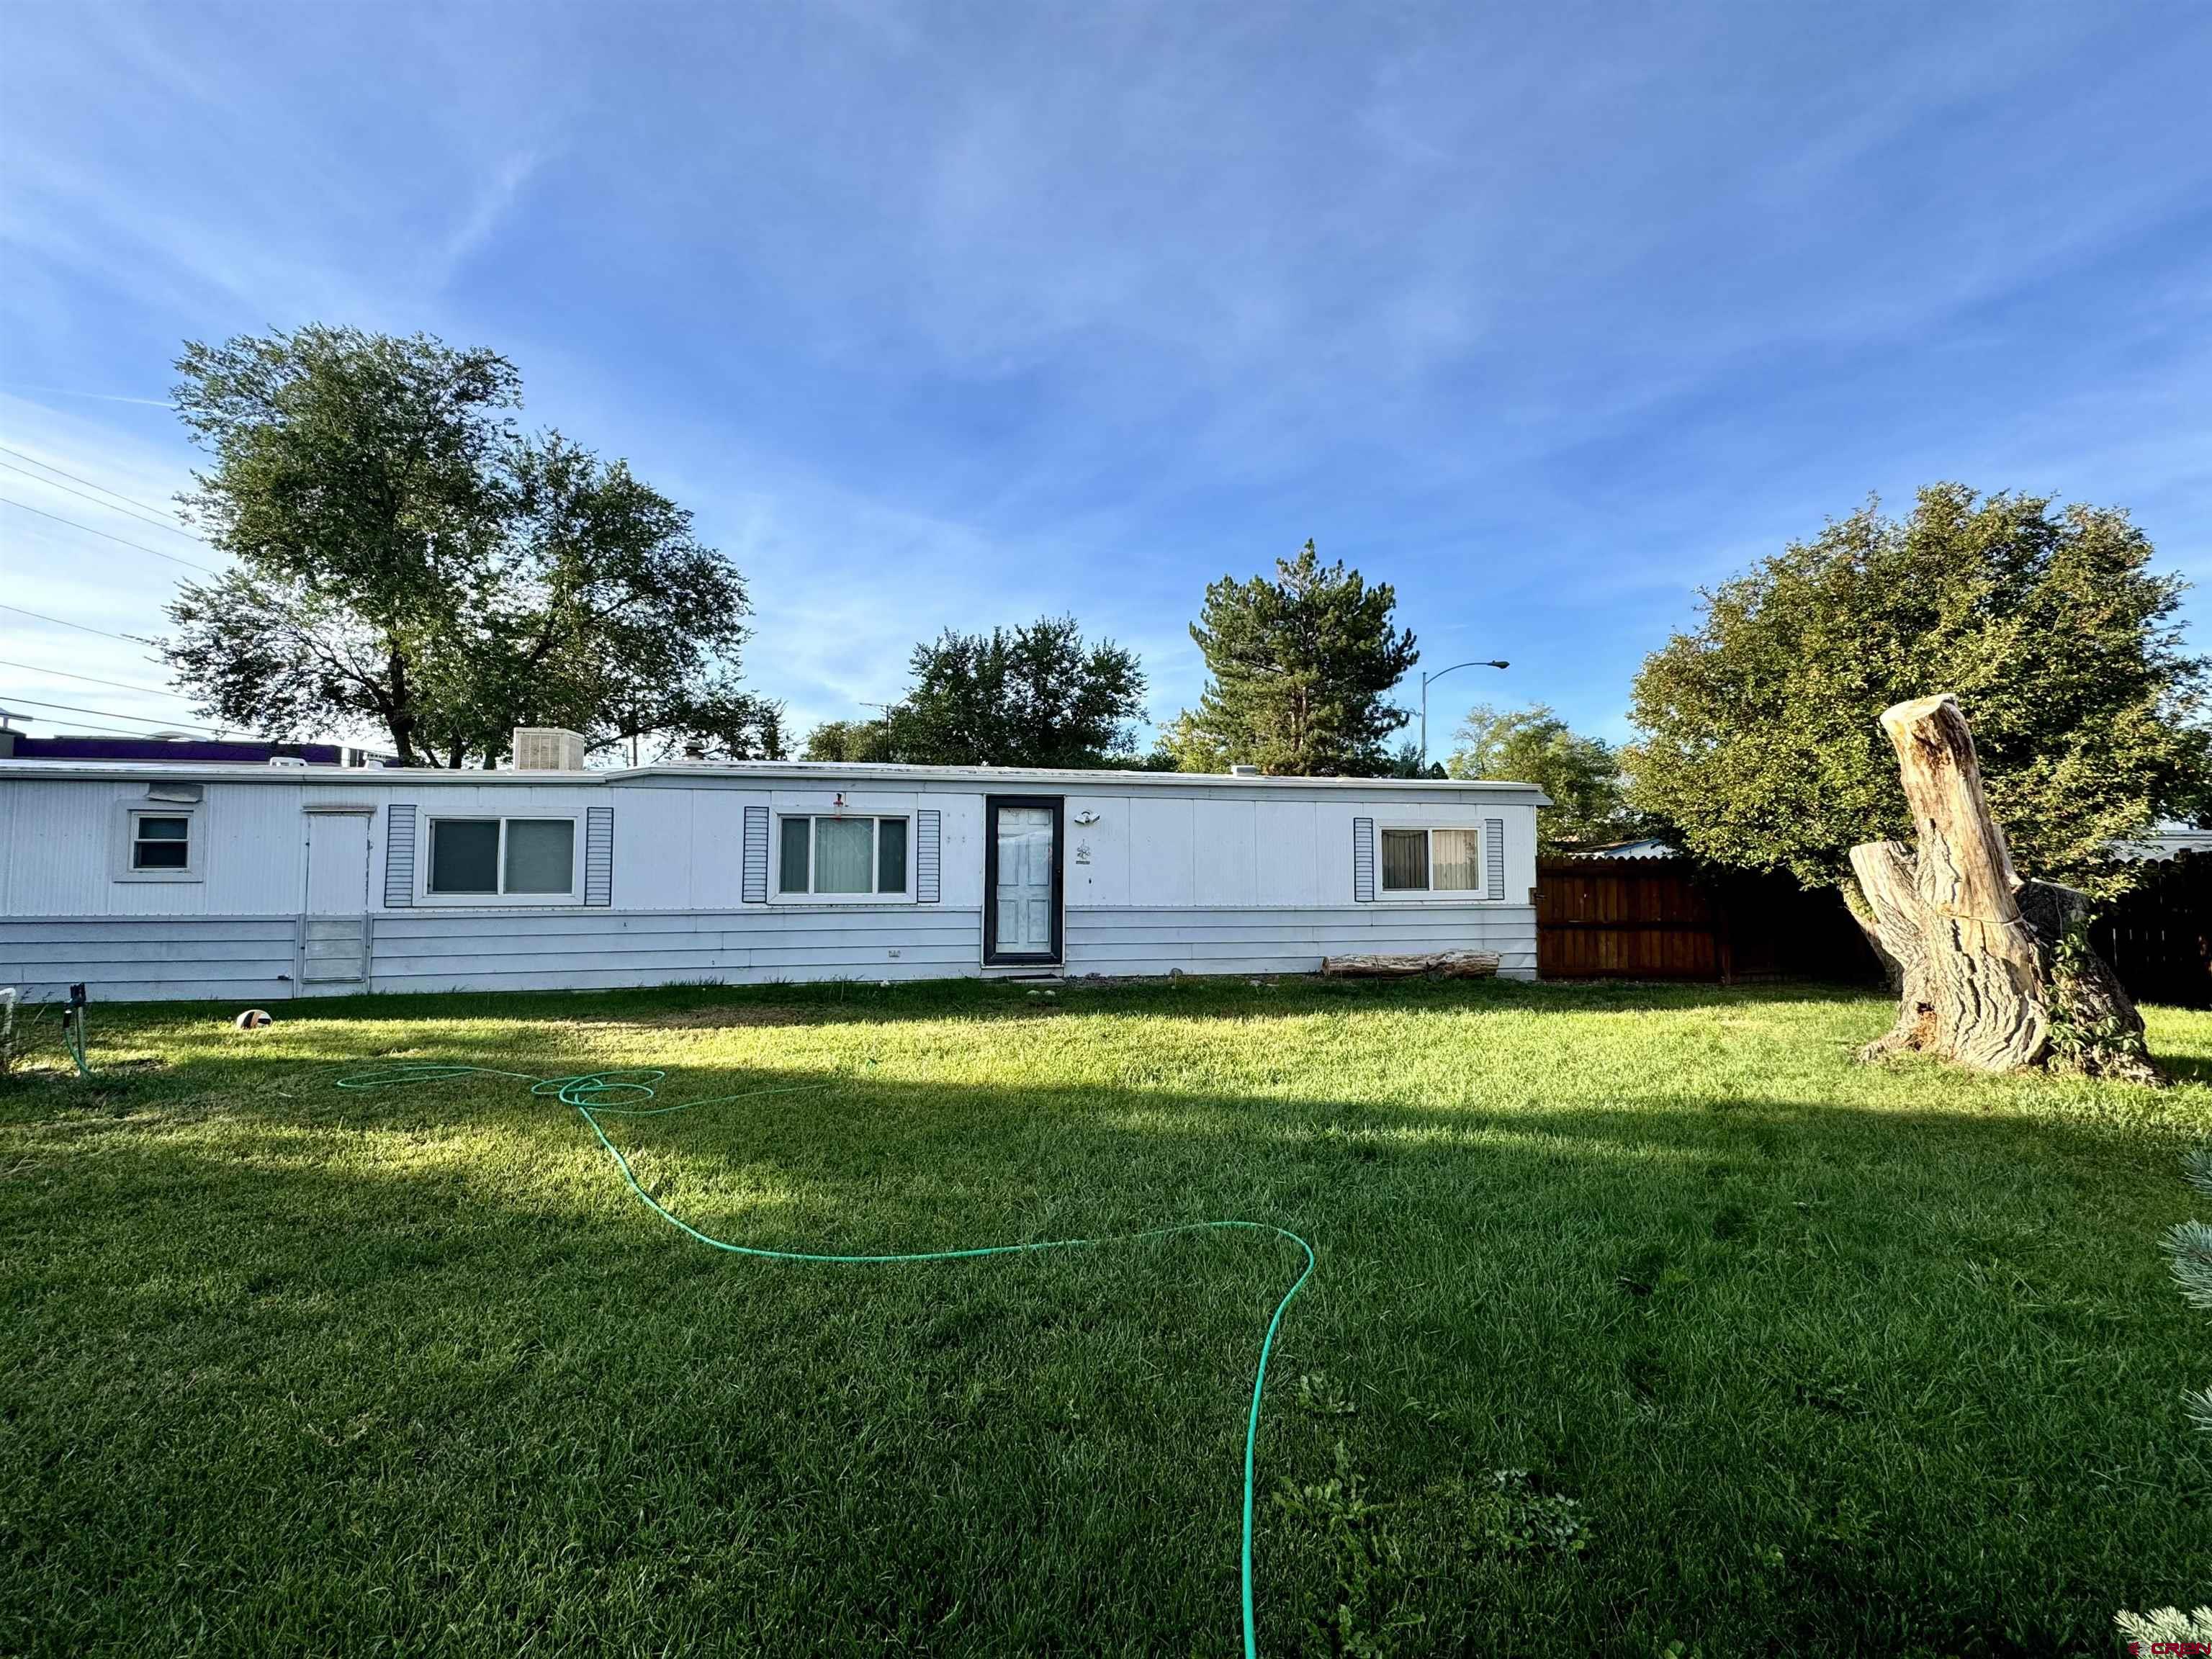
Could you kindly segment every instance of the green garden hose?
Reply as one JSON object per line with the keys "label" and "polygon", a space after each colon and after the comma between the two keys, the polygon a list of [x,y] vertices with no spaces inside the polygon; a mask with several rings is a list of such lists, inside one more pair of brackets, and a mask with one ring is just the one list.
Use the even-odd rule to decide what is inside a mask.
{"label": "green garden hose", "polygon": [[1237,1219],[1189,1222],[1121,1234],[909,1253],[845,1255],[784,1250],[730,1243],[696,1229],[663,1206],[641,1184],[629,1162],[605,1132],[601,1117],[650,1117],[712,1104],[824,1088],[829,1085],[797,1085],[696,1099],[658,1107],[608,1105],[611,1100],[650,1101],[666,1073],[659,1069],[614,1070],[550,1078],[466,1065],[419,1062],[339,1079],[338,1088],[361,1090],[414,1086],[468,1076],[497,1077],[530,1083],[532,1095],[555,1098],[579,1111],[636,1197],[659,1217],[698,1242],[731,1255],[816,1264],[870,1266],[945,1261],[1133,1243],[1200,1231],[1240,1231],[1272,1234],[1297,1245],[1304,1255],[1304,1267],[1276,1305],[1259,1351],[1243,1455],[1242,1597],[1243,1650],[1247,1659],[1257,1659],[1253,1567],[1256,1443],[1268,1361],[1285,1314],[1316,1267],[1314,1249],[1303,1237],[1273,1224]]}

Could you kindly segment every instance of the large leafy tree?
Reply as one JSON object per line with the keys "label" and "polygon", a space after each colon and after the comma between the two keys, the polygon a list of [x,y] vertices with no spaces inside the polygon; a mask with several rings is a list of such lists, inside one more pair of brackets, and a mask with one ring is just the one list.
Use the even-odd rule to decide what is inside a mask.
{"label": "large leafy tree", "polygon": [[1322,567],[1310,539],[1294,559],[1277,560],[1275,574],[1242,582],[1228,576],[1207,586],[1200,619],[1190,630],[1206,660],[1210,677],[1196,711],[1186,711],[1163,732],[1162,744],[1184,770],[1213,770],[1230,763],[1255,764],[1270,774],[1295,775],[1377,775],[1391,769],[1387,740],[1409,717],[1383,698],[1419,659],[1413,634],[1393,627],[1395,593],[1388,583],[1370,586],[1341,562]]}
{"label": "large leafy tree", "polygon": [[1554,804],[1539,813],[1539,848],[1547,851],[1601,842],[1618,836],[1626,827],[1623,783],[1618,754],[1605,740],[1577,733],[1547,704],[1506,710],[1480,703],[1471,708],[1455,732],[1458,745],[1446,763],[1446,774],[1453,778],[1509,780],[1537,784]]}
{"label": "large leafy tree", "polygon": [[2208,737],[2200,723],[2208,664],[2183,650],[2177,617],[2183,582],[2152,570],[2153,546],[2124,513],[1948,483],[1923,489],[1908,517],[1885,516],[1875,501],[1705,595],[1700,624],[1648,658],[1634,685],[1633,718],[1641,735],[1627,751],[1632,805],[1668,823],[1692,852],[1723,863],[1790,870],[1807,885],[1848,884],[1847,851],[1854,843],[1910,835],[1897,765],[1875,719],[1890,704],[1939,691],[1955,691],[1973,729],[1990,805],[2025,873],[2098,890],[2118,880],[2108,849],[2167,816],[2194,816],[2203,809]]}
{"label": "large leafy tree", "polygon": [[497,763],[516,724],[562,725],[583,731],[593,749],[647,739],[658,755],[680,749],[744,756],[776,746],[775,708],[742,690],[737,678],[749,600],[739,572],[694,536],[690,514],[629,472],[559,437],[518,433],[519,376],[496,353],[329,326],[186,347],[174,396],[187,426],[213,459],[186,506],[238,568],[207,583],[186,584],[167,610],[179,631],[163,647],[179,679],[214,715],[282,737],[332,728],[380,728],[405,763]]}
{"label": "large leafy tree", "polygon": [[809,735],[809,758],[939,764],[1094,768],[1124,763],[1135,749],[1131,724],[1144,718],[1145,678],[1136,655],[1109,641],[1086,641],[1074,617],[1060,617],[981,635],[945,629],[937,640],[916,645],[910,659],[913,682],[904,699],[878,720],[827,722]]}

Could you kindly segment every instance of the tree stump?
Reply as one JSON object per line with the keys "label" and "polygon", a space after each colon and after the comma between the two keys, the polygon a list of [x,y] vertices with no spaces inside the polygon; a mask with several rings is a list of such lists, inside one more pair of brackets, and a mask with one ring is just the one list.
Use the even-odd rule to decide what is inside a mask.
{"label": "tree stump", "polygon": [[1954,697],[1944,694],[1893,706],[1880,719],[1894,750],[1917,832],[1917,850],[1892,841],[1851,848],[1850,864],[1882,950],[1897,972],[1900,1010],[1893,1029],[1862,1053],[1864,1059],[1903,1051],[1926,1051],[1984,1072],[2040,1067],[2159,1081],[2144,1047],[2142,1022],[2124,988],[2086,940],[2088,899],[2074,889],[2020,878],[1984,796],[1971,731]]}

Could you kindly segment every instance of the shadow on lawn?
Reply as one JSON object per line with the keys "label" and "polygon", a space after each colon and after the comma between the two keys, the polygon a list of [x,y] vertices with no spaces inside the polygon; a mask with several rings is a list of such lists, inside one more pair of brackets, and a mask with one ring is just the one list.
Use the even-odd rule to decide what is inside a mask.
{"label": "shadow on lawn", "polygon": [[[860,981],[737,986],[709,982],[599,991],[450,992],[308,999],[276,1006],[278,1020],[292,1024],[427,1020],[607,1021],[642,1025],[712,1026],[714,1012],[727,1011],[729,1024],[894,1023],[961,1018],[1024,1018],[1072,1012],[1249,1019],[1398,1008],[1411,1012],[1634,1012],[1883,1000],[1864,986],[1803,983],[1740,985],[1632,981],[1374,981],[1326,980],[1315,975],[1224,976],[1091,982],[955,980],[880,983]],[[95,1026],[209,1018],[227,1024],[236,1009],[228,1003],[106,1004],[94,1010]]]}
{"label": "shadow on lawn", "polygon": [[[2014,1632],[1987,1651],[2050,1651],[2102,1638],[2112,1605],[2166,1598],[2212,1565],[2186,1506],[2141,1504],[2142,1492],[2202,1488],[2176,1418],[2191,1334],[2154,1249],[2186,1195],[2143,1144],[2067,1117],[1849,1108],[1768,1097],[1437,1107],[1112,1087],[1007,1090],[842,1075],[816,1092],[607,1124],[659,1201],[710,1232],[781,1249],[931,1249],[1237,1217],[1291,1226],[1316,1244],[1320,1273],[1290,1318],[1262,1451],[1268,1480],[1324,1480],[1339,1440],[1382,1504],[1388,1593],[1423,1620],[1420,1649],[1651,1650],[1669,1629],[1729,1650],[1900,1651],[1933,1630]],[[987,1644],[1099,1647],[1109,1626],[1166,1651],[1221,1632],[1230,1428],[1281,1262],[1249,1251],[1219,1270],[1186,1250],[876,1273],[733,1261],[690,1243],[635,1203],[574,1111],[496,1080],[342,1095],[332,1068],[270,1055],[192,1059],[131,1089],[129,1126],[66,1109],[16,1120],[19,1305],[40,1305],[64,1349],[98,1346],[85,1309],[105,1308],[143,1345],[172,1332],[193,1377],[288,1374],[253,1345],[345,1348],[417,1377],[462,1445],[574,1432],[580,1410],[612,1406],[615,1435],[663,1389],[723,1367],[714,1399],[751,1459],[732,1474],[675,1425],[643,1482],[725,1483],[731,1512],[786,1517],[738,1545],[615,1531],[596,1556],[615,1577],[675,1547],[765,1641],[861,1647],[898,1635],[912,1610],[969,1607]],[[1582,1502],[1596,1538],[1588,1559],[1496,1567],[1439,1540],[1437,1481],[1524,1467]],[[1328,1537],[1271,1509],[1263,1518],[1265,1620],[1325,1629],[1343,1570]],[[888,1530],[792,1534],[794,1494],[833,1489],[879,1425],[929,1456],[872,1449],[864,1488]],[[1033,1546],[1036,1487],[1097,1498],[1066,1569]],[[818,1072],[674,1069],[660,1100],[821,1083]],[[248,1523],[293,1572],[318,1546],[288,1540],[293,1487],[254,1475]],[[225,1481],[179,1479],[164,1524],[227,1528]],[[1121,1472],[1054,1473],[1054,1449],[1091,1437],[1116,1449]],[[539,1513],[527,1480],[556,1480],[523,1455],[522,1514],[556,1542],[576,1504]],[[386,1458],[320,1480],[362,1505]],[[481,1561],[443,1588],[462,1615],[485,1596]],[[369,1379],[288,1382],[311,1395],[380,1397]],[[66,1180],[97,1158],[100,1205],[75,1207]],[[1079,1405],[1036,1386],[1070,1352]],[[1114,1509],[1129,1470],[1159,1506]],[[967,1543],[950,1559],[930,1529],[949,1513]],[[1417,1006],[1507,1006],[1452,988]],[[63,1157],[22,1131],[75,1127]],[[1320,1409],[1301,1405],[1298,1378],[1322,1374]],[[252,1472],[253,1443],[208,1454]],[[544,1415],[513,1417],[505,1389]]]}

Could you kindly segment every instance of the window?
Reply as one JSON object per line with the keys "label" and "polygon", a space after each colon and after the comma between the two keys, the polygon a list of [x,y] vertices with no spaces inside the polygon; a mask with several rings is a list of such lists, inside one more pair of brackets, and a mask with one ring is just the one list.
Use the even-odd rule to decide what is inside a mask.
{"label": "window", "polygon": [[150,787],[144,797],[118,803],[109,860],[111,878],[122,883],[198,883],[204,879],[206,859],[211,846],[200,785],[162,785]]}
{"label": "window", "polygon": [[135,872],[187,871],[191,868],[190,815],[143,811],[132,813],[130,867]]}
{"label": "window", "polygon": [[780,820],[778,891],[785,895],[821,896],[903,895],[908,891],[908,821],[903,817],[786,816]]}
{"label": "window", "polygon": [[481,896],[568,897],[574,892],[574,820],[568,818],[452,818],[431,820],[427,894],[440,896]]}
{"label": "window", "polygon": [[1482,890],[1480,831],[1470,828],[1398,829],[1381,829],[1382,885],[1385,892],[1435,891],[1478,893]]}

